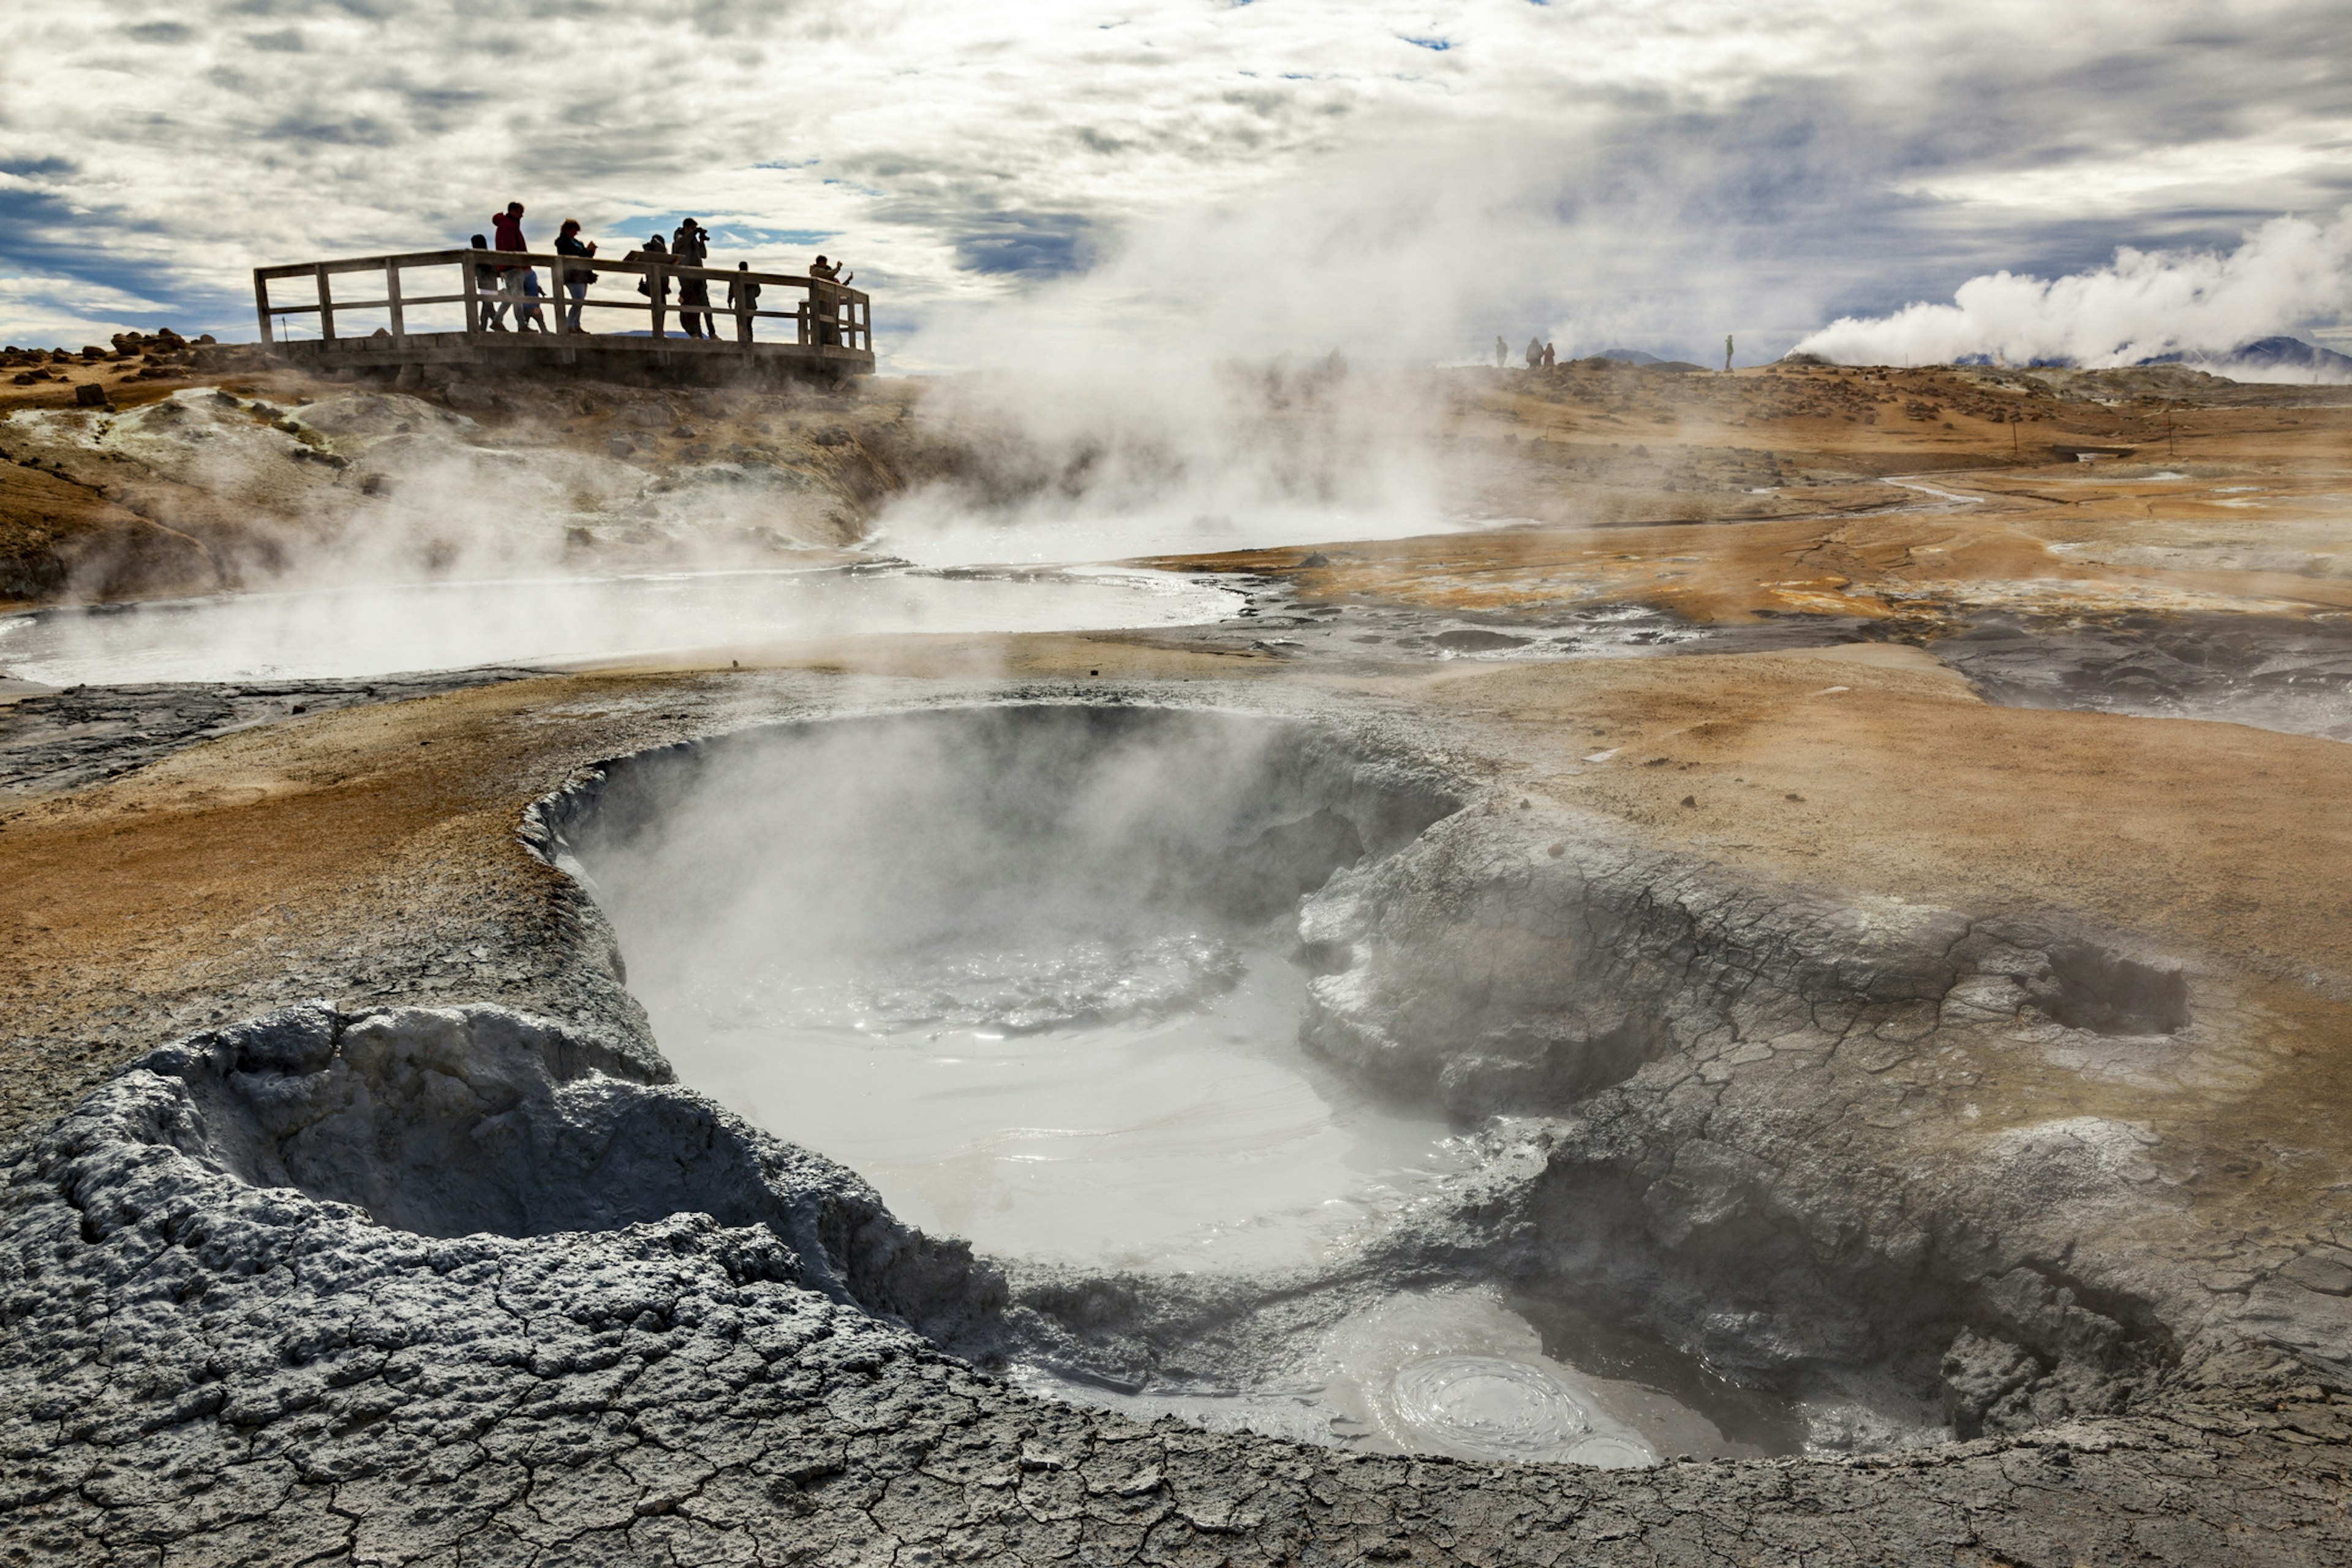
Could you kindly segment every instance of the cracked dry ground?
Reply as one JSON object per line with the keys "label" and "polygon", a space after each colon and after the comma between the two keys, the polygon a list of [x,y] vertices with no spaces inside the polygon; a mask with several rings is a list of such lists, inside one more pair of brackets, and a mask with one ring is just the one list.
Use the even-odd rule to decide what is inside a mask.
{"label": "cracked dry ground", "polygon": [[[106,783],[12,805],[0,819],[0,886],[9,889],[7,1174],[0,1372],[6,1422],[0,1561],[33,1563],[1427,1562],[1643,1564],[2338,1563],[2352,1557],[2345,1479],[2352,1278],[2338,1230],[2352,1090],[2342,1047],[2352,963],[2340,918],[2352,767],[2334,743],[2224,726],[1990,708],[1931,659],[1888,650],[1332,674],[1115,636],[843,645],[738,675],[632,674],[524,680],[293,719],[196,743]],[[1585,834],[1675,869],[1646,885],[1686,889],[1685,924],[1734,934],[1796,909],[1966,911],[1945,948],[1980,928],[2063,913],[2176,955],[2222,1008],[2181,1053],[2118,1065],[2068,1034],[2016,1043],[1968,1018],[1898,1028],[1957,990],[1949,972],[1889,984],[1884,1026],[1762,1053],[1698,1031],[1606,1100],[1610,1109],[1787,1100],[1839,1157],[1727,1205],[1790,1231],[1820,1215],[1823,1256],[1856,1243],[1836,1190],[1895,1205],[1962,1149],[1961,1100],[1991,1124],[2075,1117],[2144,1124],[2157,1151],[2130,1176],[2166,1201],[2077,1225],[2060,1205],[2035,1220],[2073,1248],[2041,1268],[2209,1301],[2120,1407],[2060,1410],[2039,1427],[1882,1457],[1695,1463],[1627,1473],[1363,1457],[1090,1413],[1026,1397],[895,1322],[888,1260],[918,1244],[876,1213],[844,1236],[685,1215],[565,1236],[429,1237],[377,1225],[352,1206],[245,1183],[189,1155],[208,1135],[153,1070],[98,1082],[178,1034],[322,994],[352,1015],[399,1004],[507,1004],[598,1045],[611,1082],[672,1096],[683,1149],[726,1134],[726,1119],[672,1089],[574,888],[517,840],[526,809],[598,759],[761,720],[1015,696],[1332,712],[1454,773],[1471,803],[1430,851],[1544,886],[1545,841]],[[1696,1111],[1718,1163],[1750,1163],[1790,1122]],[[1571,1178],[1607,1129],[1569,1117],[1549,1157]],[[1651,1186],[1688,1191],[1704,1173],[1666,1148]]]}

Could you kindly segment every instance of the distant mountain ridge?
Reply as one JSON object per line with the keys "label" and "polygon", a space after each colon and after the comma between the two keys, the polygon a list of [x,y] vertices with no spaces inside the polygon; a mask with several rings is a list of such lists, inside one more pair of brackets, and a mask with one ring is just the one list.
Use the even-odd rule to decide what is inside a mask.
{"label": "distant mountain ridge", "polygon": [[2331,383],[2352,382],[2352,356],[2289,336],[2274,335],[2243,343],[2225,354],[2176,353],[2141,360],[2140,364],[2184,363],[2227,376],[2232,368],[2256,374],[2270,373],[2264,379],[2295,379],[2276,373],[2299,371],[2310,373],[2305,379]]}
{"label": "distant mountain ridge", "polygon": [[[2181,365],[2227,378],[2246,381],[2352,384],[2352,356],[2284,333],[2247,342],[2224,353],[2184,350],[2133,361],[2135,366]],[[2061,355],[2015,362],[2010,369],[2079,369],[2076,361]],[[1988,366],[2001,363],[1990,353],[1960,355],[1951,363],[1964,366]],[[1782,358],[1783,364],[1833,363],[1819,354],[1793,352]],[[1607,356],[1641,363],[1650,358],[1634,351],[1611,351]]]}

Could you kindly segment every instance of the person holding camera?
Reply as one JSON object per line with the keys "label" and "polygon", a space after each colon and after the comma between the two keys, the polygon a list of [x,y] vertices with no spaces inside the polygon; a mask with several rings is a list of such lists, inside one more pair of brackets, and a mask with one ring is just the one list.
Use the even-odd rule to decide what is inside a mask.
{"label": "person holding camera", "polygon": [[[678,296],[680,321],[689,338],[716,337],[715,324],[708,308],[710,302],[707,279],[680,277]],[[671,258],[681,265],[698,268],[707,264],[709,231],[689,216],[674,232],[670,247]]]}
{"label": "person holding camera", "polygon": [[817,331],[817,341],[821,346],[838,346],[841,342],[839,324],[841,300],[835,288],[845,287],[854,280],[854,272],[844,275],[840,266],[820,254],[809,268],[809,276],[818,283],[811,291],[811,305]]}

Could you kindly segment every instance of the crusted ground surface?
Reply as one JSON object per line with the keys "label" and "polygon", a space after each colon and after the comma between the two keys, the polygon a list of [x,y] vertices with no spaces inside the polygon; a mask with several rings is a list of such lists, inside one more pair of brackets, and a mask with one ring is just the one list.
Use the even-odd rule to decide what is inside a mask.
{"label": "crusted ground surface", "polygon": [[[2351,1556],[2341,1402],[2351,1386],[2352,963],[2336,890],[2352,879],[2352,764],[2342,746],[2341,412],[2315,395],[1838,371],[1632,380],[1591,367],[1479,389],[1454,442],[1532,497],[1625,477],[1608,509],[1514,530],[1181,563],[1235,574],[1255,598],[1234,626],[1132,635],[856,640],[740,652],[741,670],[643,668],[425,689],[379,682],[31,695],[0,742],[0,1129],[6,1140],[1,1560],[58,1562],[1454,1560],[1482,1563],[2339,1563]],[[604,758],[757,722],[1008,699],[1221,706],[1318,720],[1454,777],[1469,806],[1402,855],[1309,900],[1302,936],[1324,950],[1314,1027],[1327,1053],[1471,1116],[1511,1110],[1489,1176],[1412,1215],[1366,1264],[1392,1279],[1590,1280],[1683,1342],[1765,1375],[1891,1355],[1941,1381],[1966,1440],[1880,1457],[1675,1465],[1635,1474],[1360,1458],[1043,1404],[950,1357],[1016,1329],[1145,1368],[1197,1331],[1176,1310],[1102,1322],[897,1228],[852,1174],[782,1147],[667,1080],[593,905],[524,837],[528,809]],[[288,1152],[324,1083],[371,1085],[352,1105],[432,1104],[470,1129],[560,1104],[578,1205],[465,1218]],[[478,1040],[397,1081],[270,1046],[238,1023],[315,996],[340,1043],[520,1017],[547,1080],[494,1079]],[[647,1176],[646,1126],[735,1173],[710,1193]],[[382,1145],[425,1173],[509,1145],[472,1134]],[[2070,442],[2140,450],[2105,465],[2031,468]],[[0,474],[57,500],[80,481],[46,463]],[[236,1139],[255,1107],[283,1117],[269,1161]],[[1954,468],[2017,432],[2019,468]],[[1691,444],[1690,473],[1649,461],[1652,440]],[[2264,728],[2130,714],[2244,715]],[[302,459],[304,484],[352,471]]]}
{"label": "crusted ground surface", "polygon": [[[740,673],[551,677],[292,718],[193,746],[104,784],[25,802],[0,820],[13,910],[10,1392],[22,1539],[65,1559],[179,1533],[188,1561],[278,1560],[299,1528],[327,1559],[464,1552],[442,1529],[560,1562],[677,1537],[689,1562],[746,1552],[870,1562],[902,1546],[954,1555],[1437,1554],[1481,1560],[1900,1561],[2336,1561],[2345,1540],[2332,1398],[2351,1272],[2334,1251],[2347,961],[2323,873],[2347,855],[2339,746],[2260,730],[1995,708],[1924,657],[1900,650],[1358,671],[1104,636],[994,642],[1001,676],[967,678],[981,645],[834,645]],[[1866,1051],[1817,1019],[1812,1058],[1698,1027],[1639,1077],[1562,1126],[1500,1196],[1570,1256],[1577,1194],[1623,1170],[1683,1215],[1794,1215],[1802,1189],[2056,1121],[2137,1123],[2152,1141],[2109,1177],[2165,1194],[2114,1224],[2105,1194],[2034,1239],[2081,1251],[1970,1352],[1985,1405],[2068,1385],[2032,1335],[2107,1332],[2057,1296],[2159,1239],[2219,1241],[2198,1282],[2262,1316],[2105,1414],[2114,1379],[2050,1428],[1892,1458],[1688,1467],[1632,1477],[1336,1458],[1256,1439],[1145,1429],[1034,1402],[953,1363],[791,1272],[723,1261],[753,1243],[682,1221],[577,1237],[422,1240],[292,1192],[173,1175],[169,1136],[89,1131],[152,1083],[133,1073],[46,1136],[43,1122],[161,1039],[314,994],[367,1006],[499,1002],[609,1041],[659,1079],[592,910],[517,835],[529,805],[600,757],[756,721],[1013,695],[1330,712],[1463,778],[1476,804],[1430,840],[1400,909],[1465,878],[1458,930],[1544,938],[1510,864],[1688,896],[1696,927],[1819,923],[1820,908],[1909,910],[1898,926],[2059,914],[2116,931],[2191,976],[2205,1033],[2154,1043],[2047,1027],[2018,994],[1981,997],[1964,1063],[1884,1030]],[[882,1349],[849,1366],[750,1351],[731,1336],[821,1310]],[[1786,1182],[1756,1169],[1793,1133],[1776,1100],[1827,1113],[1840,1142]],[[1403,1246],[1429,1268],[1494,1238],[1457,1216],[1429,1216]],[[1594,857],[1611,837],[1676,846],[1631,883]],[[1872,999],[1897,1012],[1951,991],[1948,973]],[[1987,852],[2042,822],[2031,858]]]}

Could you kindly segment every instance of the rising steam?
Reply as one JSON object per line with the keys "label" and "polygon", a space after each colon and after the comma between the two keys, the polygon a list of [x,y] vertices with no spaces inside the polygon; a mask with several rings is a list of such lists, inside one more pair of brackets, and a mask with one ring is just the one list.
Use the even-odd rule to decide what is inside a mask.
{"label": "rising steam", "polygon": [[1969,279],[1948,305],[1918,302],[1880,318],[1844,318],[1802,340],[1795,348],[1847,363],[1937,363],[1993,355],[2019,364],[2038,360],[2099,367],[2127,365],[2170,355],[2226,361],[2239,346],[2352,309],[2352,208],[2326,224],[2289,216],[2254,229],[2234,251],[2142,251],[2124,247],[2107,266],[2052,279],[2000,272]]}

